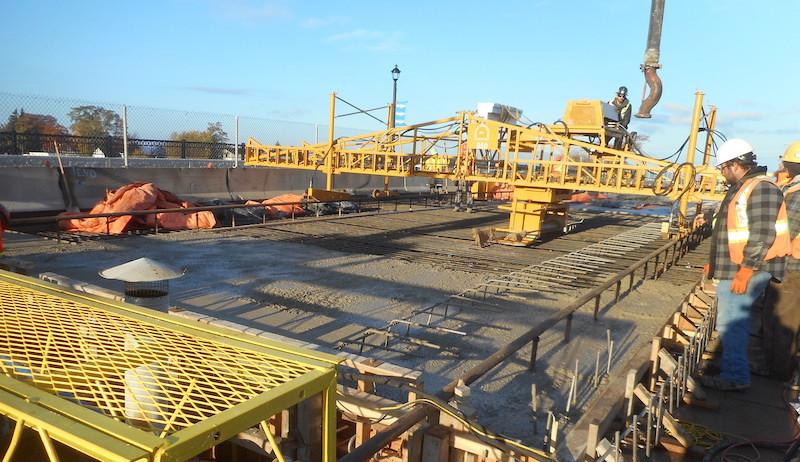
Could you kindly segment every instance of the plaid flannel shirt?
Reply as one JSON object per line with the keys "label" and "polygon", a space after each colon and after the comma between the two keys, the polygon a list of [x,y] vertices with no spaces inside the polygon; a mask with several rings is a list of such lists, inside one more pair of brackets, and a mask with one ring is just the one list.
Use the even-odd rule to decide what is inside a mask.
{"label": "plaid flannel shirt", "polygon": [[[800,190],[785,197],[790,234],[793,239],[800,234]],[[790,256],[786,257],[786,271],[800,272],[800,259],[796,259]],[[800,175],[798,175],[788,184],[784,186],[783,190],[786,191],[791,187],[800,183]]]}
{"label": "plaid flannel shirt", "polygon": [[[771,182],[761,182],[753,188],[747,206],[749,238],[744,250],[743,266],[770,273],[776,280],[782,280],[784,274],[785,258],[775,258],[768,261],[763,260],[775,238],[775,224],[783,199],[782,192]],[[766,167],[757,167],[752,169],[741,179],[729,188],[720,206],[715,218],[712,236],[709,277],[722,280],[733,279],[740,266],[732,261],[728,245],[727,215],[730,202],[746,180],[766,173]]]}

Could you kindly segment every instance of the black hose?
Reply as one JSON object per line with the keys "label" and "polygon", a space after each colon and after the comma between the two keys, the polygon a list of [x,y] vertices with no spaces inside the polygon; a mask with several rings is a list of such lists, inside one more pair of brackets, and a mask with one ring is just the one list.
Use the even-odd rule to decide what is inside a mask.
{"label": "black hose", "polygon": [[782,462],[789,462],[796,454],[800,448],[800,438],[797,438],[792,444],[786,452],[783,457]]}
{"label": "black hose", "polygon": [[655,195],[663,197],[673,193],[678,180],[680,176],[681,169],[686,168],[690,168],[691,170],[689,180],[683,190],[679,194],[676,200],[683,196],[685,194],[694,186],[696,170],[695,166],[689,162],[683,162],[685,163],[678,164],[671,182],[669,186],[660,191],[656,189],[660,178],[677,164],[669,164],[663,167],[658,173],[651,188]]}
{"label": "black hose", "polygon": [[727,440],[723,440],[710,448],[706,452],[701,462],[711,462],[717,454],[721,452],[735,443],[735,442]]}
{"label": "black hose", "polygon": [[560,124],[564,126],[565,134],[566,137],[570,137],[569,127],[568,126],[563,120],[560,119],[555,121],[554,120],[553,125],[555,125]]}

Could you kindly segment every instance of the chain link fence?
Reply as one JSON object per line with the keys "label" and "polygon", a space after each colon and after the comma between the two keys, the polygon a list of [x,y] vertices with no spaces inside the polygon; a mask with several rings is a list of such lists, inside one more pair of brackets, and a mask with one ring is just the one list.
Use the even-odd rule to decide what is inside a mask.
{"label": "chain link fence", "polygon": [[[243,158],[244,144],[251,137],[265,144],[296,145],[328,141],[328,125],[285,121],[221,113],[174,110],[72,99],[21,95],[0,92],[0,155],[26,155],[58,152],[62,155],[108,157],[232,160],[236,162]],[[336,137],[351,136],[372,131],[336,126]]]}

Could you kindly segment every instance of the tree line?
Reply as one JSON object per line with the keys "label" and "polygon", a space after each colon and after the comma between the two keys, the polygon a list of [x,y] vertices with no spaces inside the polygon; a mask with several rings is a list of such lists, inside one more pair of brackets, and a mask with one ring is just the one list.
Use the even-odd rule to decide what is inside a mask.
{"label": "tree line", "polygon": [[[116,112],[99,106],[89,105],[72,107],[67,115],[71,122],[68,128],[58,122],[55,116],[27,112],[22,108],[14,110],[9,116],[5,124],[0,125],[0,132],[20,134],[55,136],[105,137],[121,138],[123,133],[123,120]],[[193,130],[172,132],[169,139],[173,141],[180,141],[214,143],[227,143],[229,139],[228,134],[223,130],[221,122],[209,122],[206,130]],[[133,134],[129,134],[129,138],[138,138]]]}

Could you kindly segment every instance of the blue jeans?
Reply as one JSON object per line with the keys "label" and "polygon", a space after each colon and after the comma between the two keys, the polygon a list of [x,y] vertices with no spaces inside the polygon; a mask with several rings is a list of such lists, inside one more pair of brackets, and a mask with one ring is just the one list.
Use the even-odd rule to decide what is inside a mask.
{"label": "blue jeans", "polygon": [[755,272],[751,279],[744,294],[732,294],[731,289],[732,280],[720,280],[716,290],[718,306],[717,327],[721,339],[722,349],[721,378],[739,384],[750,384],[750,375],[748,353],[748,346],[750,330],[750,315],[753,304],[761,297],[771,278],[770,273],[762,272]]}

